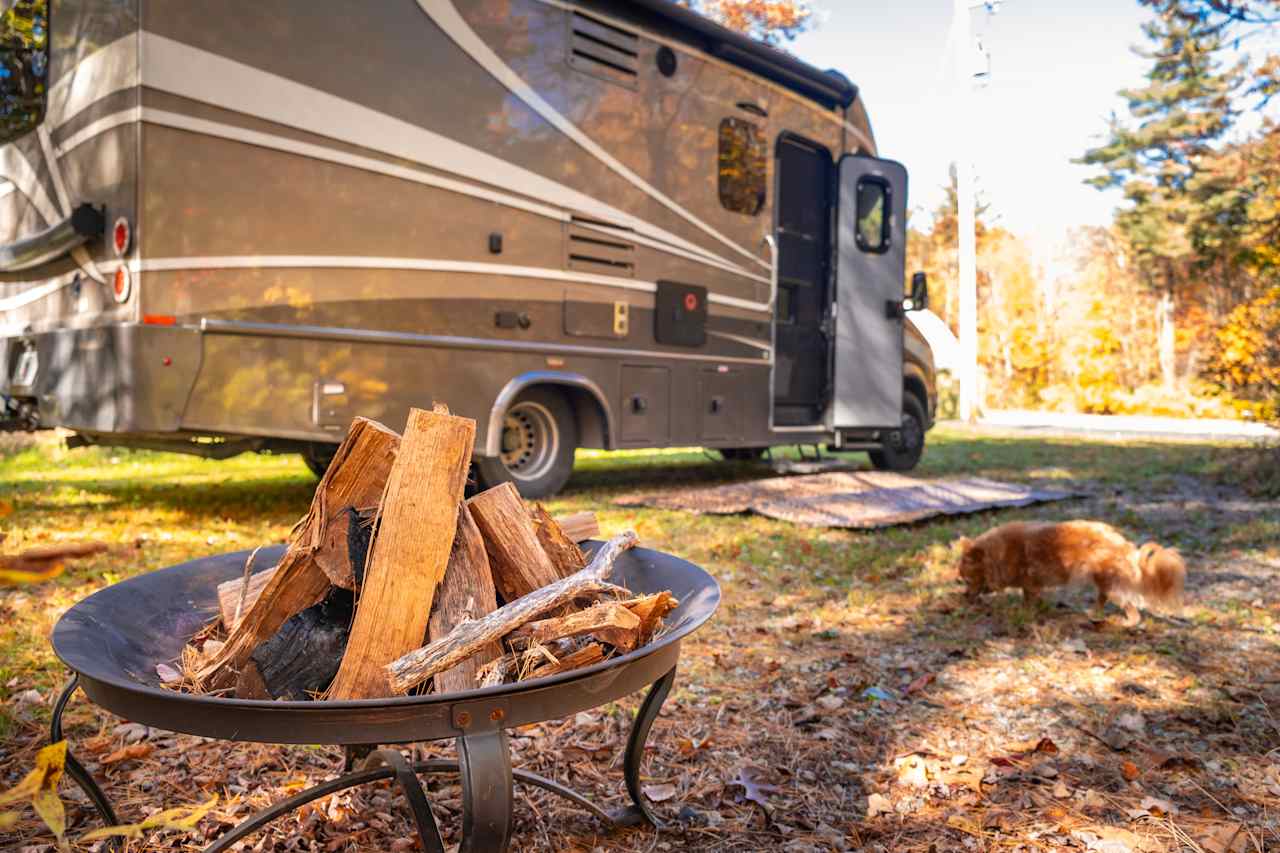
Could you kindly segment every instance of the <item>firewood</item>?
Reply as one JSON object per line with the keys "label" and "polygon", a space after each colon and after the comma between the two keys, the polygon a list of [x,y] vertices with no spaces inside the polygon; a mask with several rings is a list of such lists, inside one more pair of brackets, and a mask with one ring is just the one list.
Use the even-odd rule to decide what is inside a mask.
{"label": "firewood", "polygon": [[251,659],[243,664],[238,671],[234,686],[234,697],[242,699],[271,700],[272,696],[268,690],[255,662]]}
{"label": "firewood", "polygon": [[[457,529],[444,578],[440,585],[428,625],[428,641],[435,641],[446,636],[461,623],[490,613],[497,608],[494,584],[481,534],[464,502],[458,505]],[[449,693],[473,689],[477,684],[477,671],[479,667],[500,656],[502,652],[500,643],[494,642],[452,668],[434,676],[434,685],[436,693]]]}
{"label": "firewood", "polygon": [[349,591],[334,586],[321,603],[306,609],[287,620],[274,636],[258,646],[250,657],[266,690],[276,699],[305,700],[321,693],[329,686],[337,672],[347,643],[354,605],[354,595]]}
{"label": "firewood", "polygon": [[329,578],[315,562],[315,554],[324,544],[327,525],[332,517],[331,508],[360,507],[376,504],[383,491],[400,443],[400,436],[378,422],[356,417],[318,486],[307,514],[294,528],[285,554],[258,597],[229,635],[223,651],[198,671],[197,680],[205,690],[235,685],[238,672],[258,645],[274,635],[287,619],[322,600],[330,587]]}
{"label": "firewood", "polygon": [[596,553],[587,567],[575,574],[530,593],[477,620],[462,623],[447,636],[406,654],[384,667],[392,689],[398,693],[404,693],[437,673],[446,670],[519,627],[578,597],[605,592],[621,592],[620,588],[604,582],[619,555],[637,543],[635,532],[626,532],[604,544]]}
{"label": "firewood", "polygon": [[669,590],[636,598],[618,603],[639,617],[641,622],[638,633],[638,644],[643,645],[649,642],[667,614],[676,608],[679,603]]}
{"label": "firewood", "polygon": [[373,507],[363,511],[354,507],[345,507],[332,516],[326,530],[324,543],[315,556],[315,562],[329,578],[331,583],[343,589],[355,590],[362,575],[371,534]]}
{"label": "firewood", "polygon": [[549,676],[591,665],[604,659],[605,651],[603,646],[599,643],[590,643],[561,658],[555,664],[547,663],[532,670],[523,680]]}
{"label": "firewood", "polygon": [[276,567],[273,566],[252,574],[249,579],[239,620],[236,616],[236,609],[240,604],[241,594],[246,585],[241,577],[221,583],[216,587],[222,621],[228,632],[234,631],[242,619],[251,609],[263,590],[276,572]]}
{"label": "firewood", "polygon": [[497,590],[505,602],[510,603],[561,578],[557,568],[539,541],[531,514],[512,483],[503,483],[468,500],[468,506],[482,534]]}
{"label": "firewood", "polygon": [[[572,540],[579,542],[598,537],[599,529],[595,513],[583,512],[569,515],[553,516],[554,520]],[[224,624],[229,632],[234,629],[230,617],[234,612],[243,584],[241,577],[219,584],[217,591]],[[363,572],[363,559],[355,560],[349,553],[368,553],[368,537],[372,530],[371,520],[364,520],[363,514],[359,523],[362,539],[353,538],[348,531],[349,563],[354,567],[358,565]],[[251,576],[249,590],[246,595],[242,615],[250,610],[275,571],[273,567],[256,572]]]}
{"label": "firewood", "polygon": [[516,680],[522,671],[530,671],[538,666],[556,661],[572,653],[581,647],[581,642],[573,639],[565,639],[543,646],[508,653],[480,667],[477,672],[479,687],[489,687]]}
{"label": "firewood", "polygon": [[555,519],[570,540],[576,543],[600,538],[600,529],[597,517],[594,512],[586,511],[568,515],[556,516]]}
{"label": "firewood", "polygon": [[582,551],[563,529],[546,511],[540,504],[535,504],[530,511],[538,541],[550,559],[559,577],[566,577],[582,569],[586,564],[586,558]]}
{"label": "firewood", "polygon": [[458,514],[474,445],[475,421],[441,412],[411,409],[396,461],[392,466],[378,513],[377,528],[372,541],[348,644],[329,696],[336,700],[391,696],[383,667],[423,643],[437,588],[445,573],[457,528]]}
{"label": "firewood", "polygon": [[590,634],[597,639],[623,651],[629,651],[636,647],[642,619],[619,602],[600,602],[589,608],[562,616],[527,623],[512,633],[511,637],[541,642]]}

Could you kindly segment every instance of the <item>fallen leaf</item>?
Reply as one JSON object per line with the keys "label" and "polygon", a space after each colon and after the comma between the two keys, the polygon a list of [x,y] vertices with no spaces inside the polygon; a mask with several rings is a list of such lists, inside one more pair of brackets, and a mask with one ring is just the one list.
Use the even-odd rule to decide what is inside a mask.
{"label": "fallen leaf", "polygon": [[844,705],[844,700],[839,697],[831,695],[824,695],[815,700],[815,704],[827,711],[836,711]]}
{"label": "fallen leaf", "polygon": [[1141,772],[1137,766],[1131,761],[1124,761],[1120,768],[1122,777],[1128,781],[1133,781],[1141,776]]}
{"label": "fallen leaf", "polygon": [[172,666],[164,663],[161,663],[156,665],[156,672],[158,676],[163,684],[170,684],[182,681],[182,674]]}
{"label": "fallen leaf", "polygon": [[690,756],[701,750],[706,749],[711,740],[710,736],[702,738],[683,737],[677,738],[677,746],[682,756]]}
{"label": "fallen leaf", "polygon": [[149,743],[138,743],[126,745],[99,760],[102,765],[109,765],[128,760],[135,760],[147,757],[154,751],[154,746]]}
{"label": "fallen leaf", "polygon": [[882,795],[877,793],[873,793],[868,796],[867,809],[867,819],[874,818],[883,814],[892,814],[894,810],[892,803]]}
{"label": "fallen leaf", "polygon": [[903,693],[908,696],[913,694],[923,689],[930,684],[936,679],[936,673],[926,673],[914,679],[904,688]]}
{"label": "fallen leaf", "polygon": [[1249,836],[1243,825],[1236,823],[1230,823],[1217,826],[1208,833],[1199,843],[1206,853],[1249,853]]}
{"label": "fallen leaf", "polygon": [[758,771],[748,767],[742,767],[732,783],[743,788],[745,793],[744,798],[759,805],[768,813],[769,809],[768,794],[779,793],[781,789],[773,785],[758,781],[755,775]]}
{"label": "fallen leaf", "polygon": [[894,765],[897,775],[897,780],[900,785],[923,788],[929,786],[929,781],[925,759],[918,755],[908,755],[895,760]]}
{"label": "fallen leaf", "polygon": [[677,792],[676,786],[672,784],[658,784],[658,785],[643,786],[643,793],[653,802],[664,802],[671,799],[676,796]]}

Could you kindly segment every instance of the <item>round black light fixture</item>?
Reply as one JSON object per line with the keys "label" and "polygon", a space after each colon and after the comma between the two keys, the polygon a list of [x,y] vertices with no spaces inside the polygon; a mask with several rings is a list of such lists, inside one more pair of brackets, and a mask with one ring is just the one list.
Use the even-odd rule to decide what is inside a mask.
{"label": "round black light fixture", "polygon": [[677,58],[675,53],[669,46],[661,46],[656,54],[656,63],[659,71],[666,77],[672,77],[675,73],[677,69]]}

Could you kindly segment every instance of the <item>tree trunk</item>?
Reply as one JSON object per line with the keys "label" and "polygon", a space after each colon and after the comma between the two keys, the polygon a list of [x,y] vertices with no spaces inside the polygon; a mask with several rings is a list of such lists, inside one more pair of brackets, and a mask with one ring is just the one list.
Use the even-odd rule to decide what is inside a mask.
{"label": "tree trunk", "polygon": [[1176,383],[1176,362],[1175,307],[1172,289],[1167,287],[1161,293],[1157,307],[1158,329],[1158,354],[1163,386],[1173,388]]}

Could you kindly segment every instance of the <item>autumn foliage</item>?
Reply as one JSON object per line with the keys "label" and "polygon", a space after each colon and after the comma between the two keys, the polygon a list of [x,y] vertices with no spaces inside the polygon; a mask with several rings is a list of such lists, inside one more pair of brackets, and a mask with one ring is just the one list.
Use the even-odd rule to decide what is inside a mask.
{"label": "autumn foliage", "polygon": [[774,46],[784,40],[792,39],[811,25],[814,12],[805,0],[677,0],[680,4],[698,11],[720,24]]}

